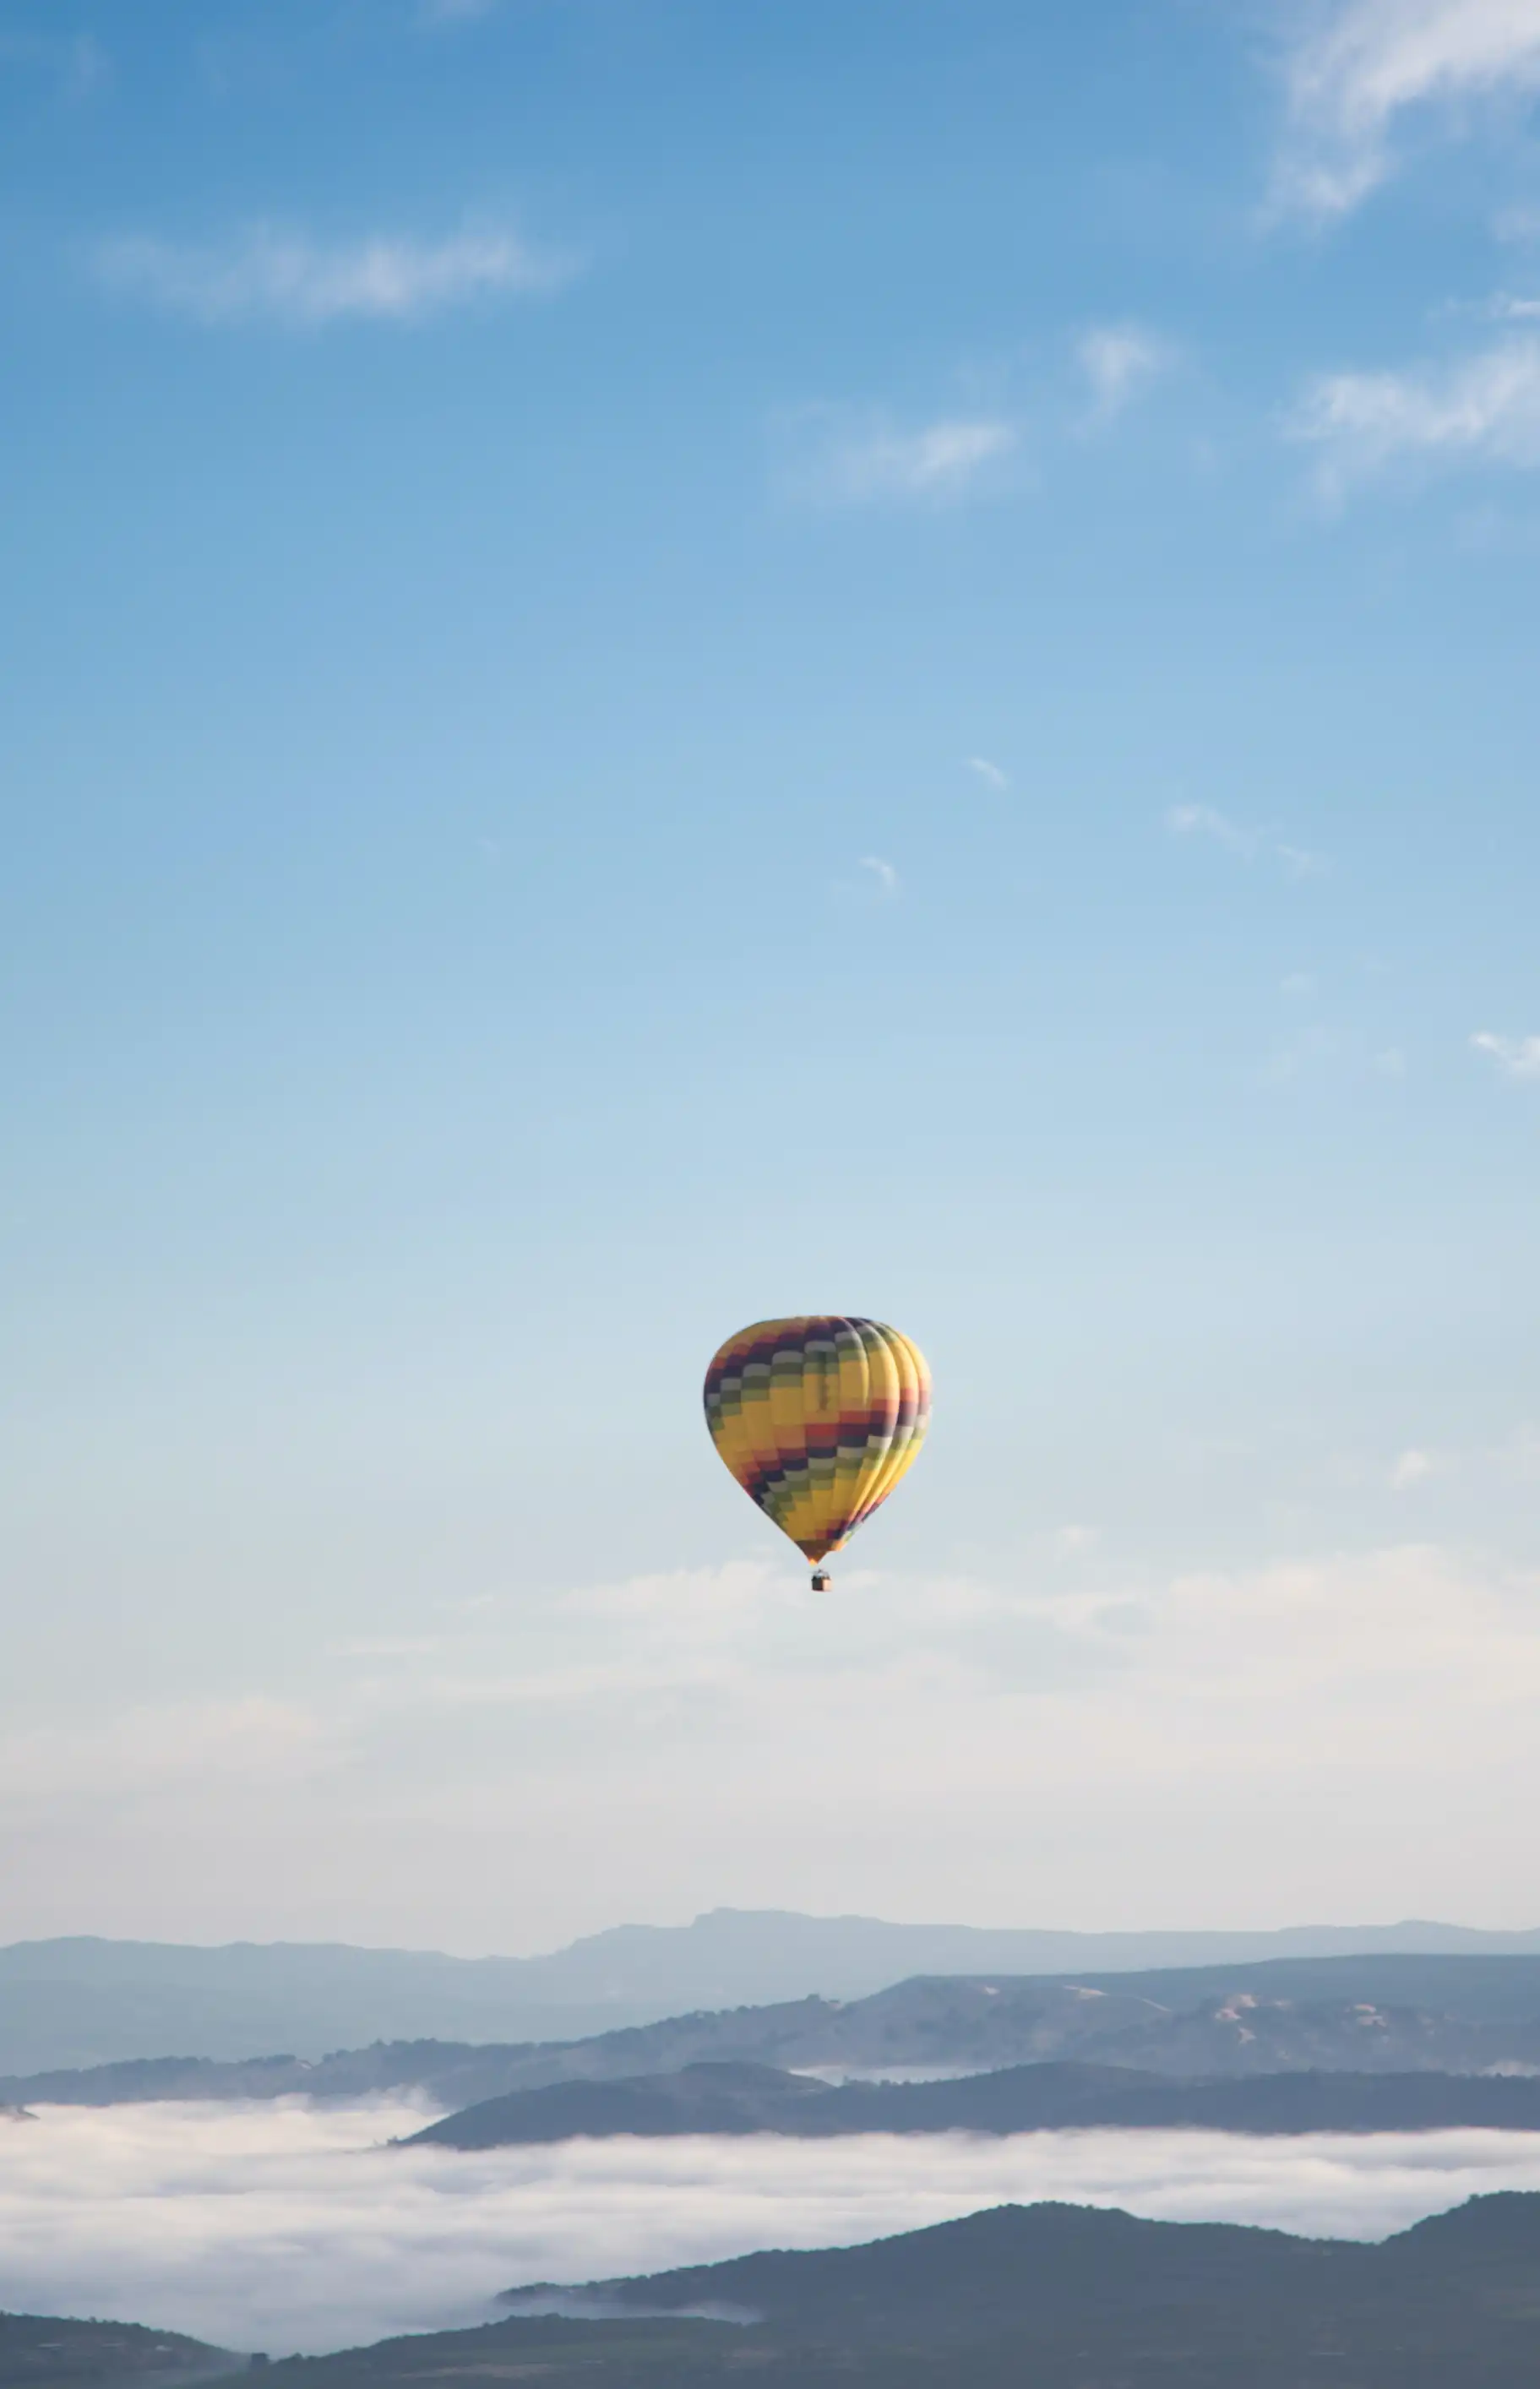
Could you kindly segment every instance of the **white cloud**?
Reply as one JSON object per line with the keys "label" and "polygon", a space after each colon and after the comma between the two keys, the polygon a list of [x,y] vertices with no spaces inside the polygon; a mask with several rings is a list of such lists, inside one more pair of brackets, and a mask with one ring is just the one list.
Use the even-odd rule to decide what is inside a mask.
{"label": "white cloud", "polygon": [[1540,1078],[1540,1035],[1515,1037],[1483,1031],[1472,1034],[1470,1041],[1473,1049],[1492,1058],[1508,1077],[1524,1080]]}
{"label": "white cloud", "polygon": [[999,466],[1019,444],[1016,428],[1003,419],[958,417],[940,420],[914,430],[900,430],[879,422],[836,436],[806,479],[811,492],[844,503],[923,502],[945,504],[969,497],[986,482],[991,467]]}
{"label": "white cloud", "polygon": [[1408,111],[1436,107],[1454,126],[1468,122],[1472,103],[1529,95],[1540,87],[1540,0],[1332,0],[1303,13],[1303,32],[1286,60],[1290,129],[1279,172],[1279,195],[1283,203],[1319,217],[1338,216],[1361,201],[1393,170],[1394,128]]}
{"label": "white cloud", "polygon": [[1179,837],[1203,836],[1213,839],[1228,850],[1249,859],[1258,850],[1258,834],[1241,828],[1215,808],[1199,804],[1181,804],[1169,807],[1164,819],[1169,834]]}
{"label": "white cloud", "polygon": [[1338,501],[1355,485],[1398,466],[1502,466],[1523,468],[1540,467],[1540,338],[1513,338],[1446,365],[1405,371],[1343,372],[1319,377],[1310,385],[1290,425],[1292,436],[1319,452],[1317,484],[1323,495]]}
{"label": "white cloud", "polygon": [[881,901],[887,901],[896,899],[899,892],[899,880],[896,867],[890,862],[875,856],[860,857],[860,867],[872,874]]}
{"label": "white cloud", "polygon": [[550,291],[570,277],[572,263],[536,249],[509,228],[465,229],[438,240],[381,235],[328,243],[295,231],[260,224],[226,244],[195,248],[136,236],[107,241],[94,252],[95,271],[108,287],[166,311],[209,324],[255,322],[306,328],[350,319],[404,324],[473,300]]}
{"label": "white cloud", "polygon": [[1135,324],[1115,324],[1091,327],[1082,336],[1077,348],[1078,360],[1090,389],[1092,419],[1104,422],[1120,413],[1171,364],[1171,351],[1165,342]]}
{"label": "white cloud", "polygon": [[357,2106],[171,2102],[101,2110],[42,2107],[36,2122],[7,2127],[0,2202],[0,2306],[35,2311],[124,2316],[242,2350],[312,2352],[502,2318],[497,2294],[520,2283],[588,2280],[716,2260],[758,2248],[838,2246],[928,2226],[1006,2202],[1068,2201],[1172,2220],[1228,2220],[1318,2234],[1375,2238],[1487,2191],[1540,2189],[1540,2151],[1535,2135],[1477,2131],[1259,2140],[1200,2131],[850,2137],[824,2142],[770,2139],[595,2140],[477,2153],[382,2145],[420,2127],[423,2110],[398,2099]]}
{"label": "white cloud", "polygon": [[968,768],[994,791],[1003,793],[1011,787],[1010,777],[999,766],[988,759],[981,756],[967,758]]}
{"label": "white cloud", "polygon": [[1408,1490],[1424,1482],[1436,1472],[1437,1463],[1426,1450],[1409,1449],[1399,1454],[1389,1471],[1388,1483],[1393,1490],[1401,1491]]}
{"label": "white cloud", "polygon": [[330,1759],[325,1733],[312,1714],[288,1704],[253,1695],[244,1699],[130,1708],[100,1724],[35,1726],[0,1739],[0,1806],[57,1799],[72,1803],[210,1781],[259,1782],[312,1773]]}

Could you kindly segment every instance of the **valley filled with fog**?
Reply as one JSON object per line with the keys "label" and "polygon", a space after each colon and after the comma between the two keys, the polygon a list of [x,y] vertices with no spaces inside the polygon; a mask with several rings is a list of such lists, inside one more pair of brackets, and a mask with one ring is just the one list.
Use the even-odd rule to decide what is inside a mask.
{"label": "valley filled with fog", "polygon": [[1540,2188],[1540,2134],[1479,2131],[1261,2139],[1205,2132],[1043,2132],[1012,2138],[870,2136],[813,2144],[777,2138],[585,2140],[475,2153],[388,2144],[420,2128],[433,2109],[401,2099],[339,2107],[292,2101],[36,2109],[32,2119],[0,2119],[0,2309],[144,2317],[220,2344],[283,2356],[493,2319],[499,2292],[534,2280],[576,2281],[781,2246],[816,2247],[890,2234],[1008,2202],[1063,2199],[1170,2220],[1232,2220],[1345,2237],[1378,2237],[1483,2191]]}

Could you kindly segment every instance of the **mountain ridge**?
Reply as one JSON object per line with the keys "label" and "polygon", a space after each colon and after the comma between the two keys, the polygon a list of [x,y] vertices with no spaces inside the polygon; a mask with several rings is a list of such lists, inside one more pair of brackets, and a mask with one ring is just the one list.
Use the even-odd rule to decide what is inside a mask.
{"label": "mountain ridge", "polygon": [[574,2040],[479,2044],[438,2041],[380,2042],[311,2061],[289,2054],[228,2063],[183,2056],[0,2077],[0,2102],[106,2105],[144,2099],[310,2097],[356,2100],[399,2089],[421,2089],[447,2110],[557,2083],[672,2073],[694,2063],[737,2062],[855,2076],[977,2074],[1057,2059],[1087,2060],[1184,2077],[1306,2071],[1475,2073],[1540,2071],[1540,1957],[1395,1956],[1271,1960],[1249,1966],[1077,1976],[916,1976],[854,2002],[816,1999],[680,2015]]}
{"label": "mountain ridge", "polygon": [[461,1957],[435,1951],[367,1948],[346,1943],[237,1942],[207,1946],[66,1936],[0,1947],[0,2073],[9,2076],[157,2058],[168,2051],[232,2063],[278,2049],[312,2063],[331,2050],[369,2041],[445,2040],[515,2043],[578,2038],[695,2011],[801,1999],[857,1999],[913,1975],[1105,1974],[1317,1957],[1411,1955],[1540,1956],[1540,1931],[1499,1932],[1413,1920],[1377,1926],[1289,1926],[1266,1931],[1088,1932],[897,1923],[879,1919],[717,1908],[682,1925],[617,1925],[534,1957]]}

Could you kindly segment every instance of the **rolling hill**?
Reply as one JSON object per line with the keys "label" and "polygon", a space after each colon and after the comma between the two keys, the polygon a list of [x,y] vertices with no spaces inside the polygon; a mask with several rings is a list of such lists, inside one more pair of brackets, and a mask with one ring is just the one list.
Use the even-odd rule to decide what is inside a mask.
{"label": "rolling hill", "polygon": [[703,2389],[751,2380],[769,2389],[1532,2389],[1540,2369],[1540,2197],[1508,2194],[1476,2200],[1379,2245],[1311,2240],[1246,2227],[1150,2222],[1122,2213],[1050,2204],[1003,2208],[862,2246],[802,2253],[769,2252],[644,2278],[510,2292],[511,2319],[468,2332],[423,2335],[271,2368],[272,2389],[445,2389],[470,2381],[579,2379],[586,2389]]}
{"label": "rolling hill", "polygon": [[612,2082],[568,2082],[482,2102],[430,2126],[403,2144],[474,2149],[546,2143],[579,2137],[776,2134],[818,2139],[865,2133],[920,2134],[961,2131],[999,2135],[1065,2128],[1197,2128],[1250,2134],[1356,2133],[1468,2128],[1540,2131],[1540,2081],[1533,2077],[1293,2073],[1187,2084],[1120,2068],[1048,2063],[923,2084],[856,2083],[835,2086],[764,2066],[707,2063],[669,2074]]}

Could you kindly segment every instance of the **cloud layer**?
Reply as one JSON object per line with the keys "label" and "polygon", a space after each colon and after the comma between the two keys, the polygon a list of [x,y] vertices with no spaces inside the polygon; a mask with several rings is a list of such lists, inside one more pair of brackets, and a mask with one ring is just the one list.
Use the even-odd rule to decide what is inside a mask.
{"label": "cloud layer", "polygon": [[759,2247],[837,2245],[929,2224],[1006,2201],[1065,2198],[1170,2219],[1228,2219],[1372,2238],[1485,2190],[1540,2187],[1540,2136],[1480,2132],[1253,2140],[1210,2133],[1042,2133],[999,2141],[955,2134],[924,2140],[595,2141],[480,2153],[383,2148],[384,2139],[416,2128],[421,2113],[405,2103],[323,2110],[291,2101],[270,2105],[42,2109],[35,2123],[0,2123],[0,2307],[138,2319],[248,2350],[313,2352],[402,2332],[490,2320],[497,2293],[525,2281],[588,2279],[717,2258]]}
{"label": "cloud layer", "polygon": [[1540,1791],[1533,1722],[1540,1693],[1540,1598],[1530,1576],[1493,1560],[1416,1542],[1160,1578],[1081,1534],[1045,1538],[1010,1580],[894,1576],[844,1566],[833,1602],[773,1562],[672,1573],[443,1611],[439,1637],[318,1660],[319,1680],[277,1705],[184,1702],[149,1713],[100,1703],[67,1746],[20,1712],[0,1742],[0,1862],[24,1930],[64,1930],[83,1914],[104,1931],[401,1939],[401,1883],[414,1883],[413,1938],[465,1948],[541,1947],[623,1917],[686,1915],[713,1901],[1001,1922],[1230,1923],[1445,1913],[1473,1922],[1530,1923],[1523,1822]]}

